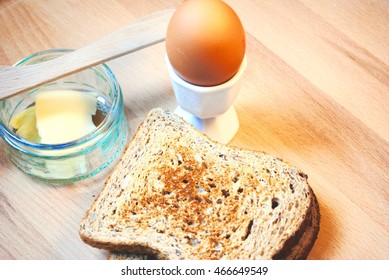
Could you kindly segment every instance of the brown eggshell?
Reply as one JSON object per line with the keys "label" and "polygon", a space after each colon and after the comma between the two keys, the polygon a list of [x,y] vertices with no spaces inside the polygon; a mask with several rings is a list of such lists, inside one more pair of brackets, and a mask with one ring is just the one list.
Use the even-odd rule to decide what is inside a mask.
{"label": "brown eggshell", "polygon": [[201,86],[214,86],[225,82],[235,75],[241,65],[245,52],[245,31],[239,18],[233,9],[224,2],[217,0],[189,0],[177,9],[170,21],[166,36],[166,51],[171,64],[180,77],[190,83]]}

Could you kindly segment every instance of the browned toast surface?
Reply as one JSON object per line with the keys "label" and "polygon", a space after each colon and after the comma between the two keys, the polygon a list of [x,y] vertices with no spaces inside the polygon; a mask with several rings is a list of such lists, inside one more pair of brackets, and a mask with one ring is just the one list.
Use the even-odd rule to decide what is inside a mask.
{"label": "browned toast surface", "polygon": [[150,112],[141,125],[102,191],[84,217],[80,227],[80,235],[83,241],[92,246],[113,251],[135,253],[150,254],[159,259],[263,259],[288,258],[297,259],[306,258],[317,236],[320,217],[318,204],[313,191],[308,184],[306,175],[295,167],[281,159],[259,152],[230,147],[213,142],[173,113],[158,108]]}

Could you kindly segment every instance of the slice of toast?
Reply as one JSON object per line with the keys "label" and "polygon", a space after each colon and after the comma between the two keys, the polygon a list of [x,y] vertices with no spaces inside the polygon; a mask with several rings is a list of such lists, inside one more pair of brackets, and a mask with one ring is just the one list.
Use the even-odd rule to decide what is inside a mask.
{"label": "slice of toast", "polygon": [[103,189],[81,221],[79,232],[81,238],[85,243],[98,248],[118,252],[153,255],[158,259],[306,259],[318,235],[320,218],[318,202],[307,181],[307,176],[298,169],[281,159],[259,152],[231,147],[214,142],[199,132],[175,114],[161,109],[154,109],[147,116],[136,132],[133,138],[112,174],[107,180]]}

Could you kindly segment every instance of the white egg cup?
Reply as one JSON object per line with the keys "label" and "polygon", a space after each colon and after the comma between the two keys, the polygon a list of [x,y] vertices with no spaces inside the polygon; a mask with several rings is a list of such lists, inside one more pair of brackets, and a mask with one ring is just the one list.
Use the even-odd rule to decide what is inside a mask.
{"label": "white egg cup", "polygon": [[194,85],[187,82],[176,74],[166,54],[167,66],[171,80],[174,93],[178,104],[175,113],[191,124],[200,131],[204,133],[211,139],[223,144],[229,143],[238,131],[239,127],[239,120],[235,109],[233,103],[239,92],[243,74],[247,65],[247,60],[245,56],[237,73],[231,79],[224,83],[219,85],[206,87]]}

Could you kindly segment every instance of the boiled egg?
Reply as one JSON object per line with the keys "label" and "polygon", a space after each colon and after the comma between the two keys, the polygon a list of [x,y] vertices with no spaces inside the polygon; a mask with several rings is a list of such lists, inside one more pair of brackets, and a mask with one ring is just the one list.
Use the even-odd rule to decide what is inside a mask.
{"label": "boiled egg", "polygon": [[224,2],[219,0],[188,0],[175,11],[169,23],[166,36],[166,50],[169,61],[178,76],[189,83],[200,86],[213,86],[221,84],[227,81],[237,73],[244,57],[246,45],[245,32],[242,24],[236,12],[228,5]]}

